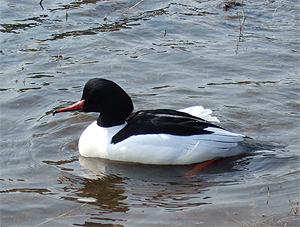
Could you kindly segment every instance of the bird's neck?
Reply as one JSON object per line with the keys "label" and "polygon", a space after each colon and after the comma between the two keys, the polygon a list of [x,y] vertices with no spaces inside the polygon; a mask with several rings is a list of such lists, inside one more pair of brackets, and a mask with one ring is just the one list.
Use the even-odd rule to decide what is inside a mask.
{"label": "bird's neck", "polygon": [[118,115],[112,114],[106,115],[100,114],[100,115],[97,120],[97,124],[101,127],[110,127],[124,124],[126,120],[127,116],[126,117]]}

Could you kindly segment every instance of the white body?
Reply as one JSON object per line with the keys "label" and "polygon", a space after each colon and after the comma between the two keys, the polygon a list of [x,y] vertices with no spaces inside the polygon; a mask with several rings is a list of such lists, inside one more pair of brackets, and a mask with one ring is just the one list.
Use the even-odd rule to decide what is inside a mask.
{"label": "white body", "polygon": [[[115,144],[111,144],[112,137],[120,130],[126,126],[126,123],[122,125],[106,128],[99,127],[96,121],[89,125],[85,130],[81,136],[79,142],[79,151],[82,156],[89,157],[95,157],[119,161],[130,162],[135,162],[147,164],[172,165],[176,165],[198,163],[215,158],[232,156],[243,152],[236,149],[231,149],[236,147],[240,141],[244,140],[244,135],[229,132],[220,128],[208,127],[206,130],[213,132],[212,134],[204,134],[188,136],[179,136],[167,134],[155,134],[135,135]],[[218,119],[210,116],[211,111],[202,107],[191,107],[179,111],[190,113],[193,115],[209,121],[218,121]]]}

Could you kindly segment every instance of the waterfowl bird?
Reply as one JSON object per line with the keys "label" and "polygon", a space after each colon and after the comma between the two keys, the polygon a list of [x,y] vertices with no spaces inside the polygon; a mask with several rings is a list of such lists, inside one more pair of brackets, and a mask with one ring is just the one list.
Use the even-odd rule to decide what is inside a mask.
{"label": "waterfowl bird", "polygon": [[95,157],[119,161],[149,164],[168,165],[184,165],[198,163],[223,157],[227,157],[241,154],[247,152],[239,144],[246,138],[244,135],[230,132],[210,122],[199,117],[201,115],[211,121],[217,121],[217,119],[210,116],[210,110],[206,110],[199,106],[191,107],[177,111],[168,109],[143,110],[133,113],[133,104],[131,99],[127,93],[118,85],[112,81],[100,78],[95,78],[88,81],[84,88],[82,98],[80,101],[69,107],[57,110],[52,114],[69,111],[100,112],[98,119],[88,126],[82,134],[79,140],[79,151],[82,156],[89,157]]}

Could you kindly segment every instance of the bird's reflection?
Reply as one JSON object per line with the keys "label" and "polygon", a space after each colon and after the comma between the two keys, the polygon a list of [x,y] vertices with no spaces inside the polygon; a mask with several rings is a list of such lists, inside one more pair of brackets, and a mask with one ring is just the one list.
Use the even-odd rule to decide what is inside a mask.
{"label": "bird's reflection", "polygon": [[63,172],[60,180],[64,185],[64,190],[68,194],[63,199],[81,202],[85,202],[92,206],[89,211],[92,216],[86,221],[89,223],[106,222],[108,217],[112,223],[123,218],[119,214],[125,214],[135,208],[158,208],[168,211],[181,211],[191,207],[206,206],[213,203],[217,197],[216,192],[216,188],[225,184],[239,184],[243,179],[244,172],[252,157],[238,157],[218,160],[200,172],[193,179],[188,179],[184,177],[185,173],[193,168],[195,165],[183,166],[168,166],[148,165],[116,162],[97,158],[86,158],[79,155],[79,162],[83,168],[80,171],[76,169],[73,173],[69,172]]}
{"label": "bird's reflection", "polygon": [[189,180],[185,178],[185,174],[198,164],[192,165],[151,165],[132,163],[119,162],[113,161],[97,158],[87,158],[79,155],[79,161],[81,165],[85,171],[83,176],[90,179],[99,179],[104,178],[111,175],[121,176],[127,179],[133,179],[148,182],[172,182],[185,183],[183,184],[194,182],[206,182],[208,177],[212,181],[215,176],[221,173],[229,173],[235,171],[243,170],[246,165],[250,162],[252,156],[240,156],[218,160],[204,169],[201,170],[194,178]]}

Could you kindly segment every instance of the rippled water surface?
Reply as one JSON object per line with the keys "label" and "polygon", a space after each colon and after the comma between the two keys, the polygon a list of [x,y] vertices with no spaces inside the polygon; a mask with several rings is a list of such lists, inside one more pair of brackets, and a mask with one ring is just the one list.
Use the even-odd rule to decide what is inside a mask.
{"label": "rippled water surface", "polygon": [[[268,0],[248,1],[229,6],[224,10],[225,2],[212,0],[164,1],[101,1],[94,0],[72,1],[25,0],[13,1],[2,0],[0,9],[1,59],[0,66],[1,86],[1,169],[0,173],[1,189],[1,226],[265,226],[299,226],[299,160],[300,108],[299,85],[299,1]],[[87,80],[95,77],[104,77],[115,81],[127,91],[134,101],[135,109],[162,108],[180,109],[197,104],[212,109],[221,122],[220,126],[275,146],[274,153],[220,159],[189,179],[182,176],[194,166],[159,166],[128,164],[81,157],[78,152],[77,142],[83,130],[96,118],[98,114],[68,113],[52,116],[52,111],[80,100],[83,87]]]}

